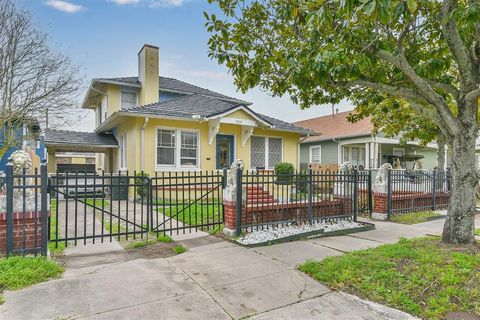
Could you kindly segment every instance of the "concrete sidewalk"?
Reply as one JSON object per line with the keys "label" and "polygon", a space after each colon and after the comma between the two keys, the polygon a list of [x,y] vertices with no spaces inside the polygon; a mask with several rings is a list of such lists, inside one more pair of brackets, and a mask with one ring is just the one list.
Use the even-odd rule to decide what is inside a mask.
{"label": "concrete sidewalk", "polygon": [[412,226],[405,226],[391,223],[379,222],[376,230],[344,236],[293,242],[252,249],[247,249],[209,236],[185,241],[190,248],[188,252],[174,257],[157,259],[140,259],[88,266],[84,263],[68,265],[64,278],[36,285],[22,290],[5,292],[5,303],[0,309],[0,319],[230,319],[250,317],[259,319],[409,319],[405,314],[380,313],[345,295],[334,292],[295,269],[296,265],[308,259],[319,259],[353,250],[362,249],[396,241],[401,237],[422,236],[426,234],[440,234],[443,223],[443,219]]}

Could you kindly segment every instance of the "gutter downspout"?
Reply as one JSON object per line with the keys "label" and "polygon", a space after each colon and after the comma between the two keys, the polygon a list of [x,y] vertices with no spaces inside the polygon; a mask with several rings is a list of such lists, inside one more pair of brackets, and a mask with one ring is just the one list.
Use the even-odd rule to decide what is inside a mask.
{"label": "gutter downspout", "polygon": [[140,146],[141,148],[140,152],[141,160],[141,168],[142,172],[144,171],[145,167],[145,153],[144,155],[145,148],[144,144],[145,140],[145,129],[149,121],[149,117],[145,117],[144,122],[141,129]]}

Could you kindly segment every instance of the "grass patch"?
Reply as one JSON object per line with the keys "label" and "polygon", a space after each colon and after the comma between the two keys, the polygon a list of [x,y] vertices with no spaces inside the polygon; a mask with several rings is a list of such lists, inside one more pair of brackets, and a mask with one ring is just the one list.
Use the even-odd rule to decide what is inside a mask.
{"label": "grass patch", "polygon": [[166,235],[159,235],[156,239],[154,234],[151,234],[152,238],[152,239],[145,240],[141,240],[128,243],[123,247],[126,249],[131,249],[144,247],[158,242],[167,243],[171,243],[174,241],[170,236]]}
{"label": "grass patch", "polygon": [[397,243],[384,245],[376,248],[348,253],[341,256],[327,258],[319,262],[315,261],[309,261],[299,266],[300,270],[335,289],[355,294],[361,297],[391,306],[425,319],[444,319],[448,311],[462,311],[480,315],[480,248],[478,244],[464,247],[457,247],[443,244],[436,238],[419,238],[410,240],[402,239]]}
{"label": "grass patch", "polygon": [[475,232],[476,235],[480,236],[480,228],[478,229],[476,229]]}
{"label": "grass patch", "polygon": [[176,254],[180,254],[186,252],[187,250],[187,248],[181,245],[179,245],[177,246],[172,249]]}
{"label": "grass patch", "polygon": [[405,224],[410,225],[418,223],[426,222],[430,218],[435,217],[442,216],[441,214],[431,211],[426,211],[422,212],[412,212],[400,214],[396,214],[391,216],[391,221],[397,223]]}
{"label": "grass patch", "polygon": [[62,267],[55,262],[44,257],[30,257],[14,256],[7,258],[0,258],[0,304],[3,303],[3,298],[1,295],[2,290],[12,290],[19,289],[60,276],[64,271]]}
{"label": "grass patch", "polygon": [[220,222],[222,220],[223,212],[223,207],[219,202],[215,202],[210,204],[194,204],[190,205],[186,204],[177,204],[179,205],[169,204],[158,203],[155,206],[155,208],[158,212],[181,222],[188,225],[198,225],[216,222]]}
{"label": "grass patch", "polygon": [[59,255],[64,251],[65,247],[66,247],[65,242],[54,242],[57,238],[56,230],[57,226],[57,221],[55,215],[51,215],[49,219],[50,219],[50,240],[48,243],[48,248],[51,254],[55,255]]}
{"label": "grass patch", "polygon": [[158,234],[157,240],[160,242],[169,243],[173,242],[173,240],[170,236],[166,235],[164,235],[160,234],[159,236]]}
{"label": "grass patch", "polygon": [[211,235],[215,235],[223,231],[224,227],[224,224],[220,224],[220,225],[215,226],[207,232]]}
{"label": "grass patch", "polygon": [[150,240],[145,240],[137,241],[129,243],[124,246],[125,249],[131,249],[140,248],[156,243],[157,241],[153,239],[148,239]]}

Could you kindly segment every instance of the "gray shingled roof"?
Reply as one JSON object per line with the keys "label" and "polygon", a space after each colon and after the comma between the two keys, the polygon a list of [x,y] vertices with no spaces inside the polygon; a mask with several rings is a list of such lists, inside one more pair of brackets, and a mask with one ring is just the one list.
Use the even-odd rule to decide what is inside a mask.
{"label": "gray shingled roof", "polygon": [[[190,94],[202,94],[207,96],[216,97],[222,99],[233,100],[239,102],[239,103],[250,104],[250,103],[234,98],[203,88],[181,81],[176,79],[160,76],[159,79],[159,90],[168,90]],[[142,84],[138,81],[138,77],[120,77],[118,78],[97,78],[92,80],[97,81],[109,81],[122,82],[126,84],[140,85]]]}
{"label": "gray shingled roof", "polygon": [[306,134],[309,133],[314,133],[308,130],[280,120],[264,115],[255,112],[243,104],[228,102],[214,98],[198,94],[194,94],[163,102],[155,103],[128,109],[123,111],[125,112],[137,114],[146,114],[164,116],[187,118],[191,119],[195,117],[208,118],[228,111],[239,106],[245,107],[259,118],[272,125],[274,128],[301,132]]}
{"label": "gray shingled roof", "polygon": [[118,145],[117,141],[114,136],[110,134],[100,133],[78,132],[74,131],[60,130],[47,130],[45,134],[45,143],[48,144],[59,145],[63,144],[74,145],[99,146],[106,146],[117,147]]}

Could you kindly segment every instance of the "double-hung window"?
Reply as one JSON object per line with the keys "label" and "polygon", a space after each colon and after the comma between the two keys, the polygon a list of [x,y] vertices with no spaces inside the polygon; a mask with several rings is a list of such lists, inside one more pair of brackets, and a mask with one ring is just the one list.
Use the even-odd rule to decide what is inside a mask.
{"label": "double-hung window", "polygon": [[251,168],[253,169],[258,168],[273,169],[277,163],[282,162],[283,156],[283,142],[281,138],[263,137],[251,136]]}
{"label": "double-hung window", "polygon": [[199,160],[199,155],[198,140],[199,142],[198,132],[178,129],[171,129],[161,128],[157,130],[157,156],[156,164],[158,168],[181,169],[185,169],[198,168]]}
{"label": "double-hung window", "polygon": [[121,109],[124,110],[138,106],[137,105],[137,93],[133,91],[126,91],[122,90],[121,93]]}

